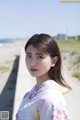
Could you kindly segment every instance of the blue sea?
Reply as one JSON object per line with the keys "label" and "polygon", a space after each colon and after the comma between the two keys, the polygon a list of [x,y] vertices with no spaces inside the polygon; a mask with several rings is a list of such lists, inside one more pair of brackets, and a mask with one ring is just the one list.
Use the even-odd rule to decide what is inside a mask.
{"label": "blue sea", "polygon": [[4,45],[10,44],[20,41],[24,41],[26,39],[0,39],[0,47]]}

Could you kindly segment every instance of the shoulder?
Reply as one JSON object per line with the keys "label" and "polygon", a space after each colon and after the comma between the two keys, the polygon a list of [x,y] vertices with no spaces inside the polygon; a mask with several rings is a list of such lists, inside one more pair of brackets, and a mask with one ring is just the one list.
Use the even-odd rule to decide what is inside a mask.
{"label": "shoulder", "polygon": [[54,103],[52,102],[56,103],[54,104],[59,103],[59,101],[65,102],[65,100],[62,93],[59,89],[55,88],[50,88],[52,89],[47,89],[49,90],[45,91],[45,94],[44,99],[49,100],[47,101]]}
{"label": "shoulder", "polygon": [[41,120],[45,119],[48,120],[58,119],[63,120],[70,120],[69,117],[67,107],[66,105],[63,105],[63,103],[59,101],[58,102],[56,105],[51,99],[49,99],[43,98],[39,100],[37,105],[37,109],[38,109]]}
{"label": "shoulder", "polygon": [[63,96],[60,91],[52,89],[50,89],[44,92],[46,93],[44,95],[40,97],[41,98],[37,101],[38,105],[40,108],[46,106],[44,107],[49,107],[49,108],[53,106],[58,107],[65,108],[66,104],[66,102]]}

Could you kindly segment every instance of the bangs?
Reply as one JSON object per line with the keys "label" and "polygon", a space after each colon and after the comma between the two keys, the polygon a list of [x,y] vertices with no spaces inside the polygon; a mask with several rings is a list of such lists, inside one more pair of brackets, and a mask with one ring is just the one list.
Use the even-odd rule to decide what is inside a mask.
{"label": "bangs", "polygon": [[40,44],[42,43],[38,43],[36,44],[32,44],[38,51],[44,54],[49,54],[47,50],[47,49],[46,45]]}

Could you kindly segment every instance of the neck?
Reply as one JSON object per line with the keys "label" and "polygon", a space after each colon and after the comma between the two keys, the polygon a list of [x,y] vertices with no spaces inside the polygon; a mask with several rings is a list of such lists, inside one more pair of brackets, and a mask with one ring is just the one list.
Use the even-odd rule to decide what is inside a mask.
{"label": "neck", "polygon": [[49,75],[42,75],[44,76],[40,76],[36,78],[37,84],[38,85],[39,85],[48,80],[52,78],[49,77]]}

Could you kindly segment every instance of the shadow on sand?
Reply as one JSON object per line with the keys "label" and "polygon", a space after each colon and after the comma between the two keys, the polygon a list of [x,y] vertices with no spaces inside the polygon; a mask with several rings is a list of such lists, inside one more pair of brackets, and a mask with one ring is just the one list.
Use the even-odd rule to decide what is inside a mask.
{"label": "shadow on sand", "polygon": [[13,109],[14,101],[15,94],[16,82],[17,76],[18,66],[19,60],[19,56],[16,56],[16,58],[14,62],[13,67],[8,79],[6,84],[0,96],[0,111],[9,111],[9,120],[12,120]]}

